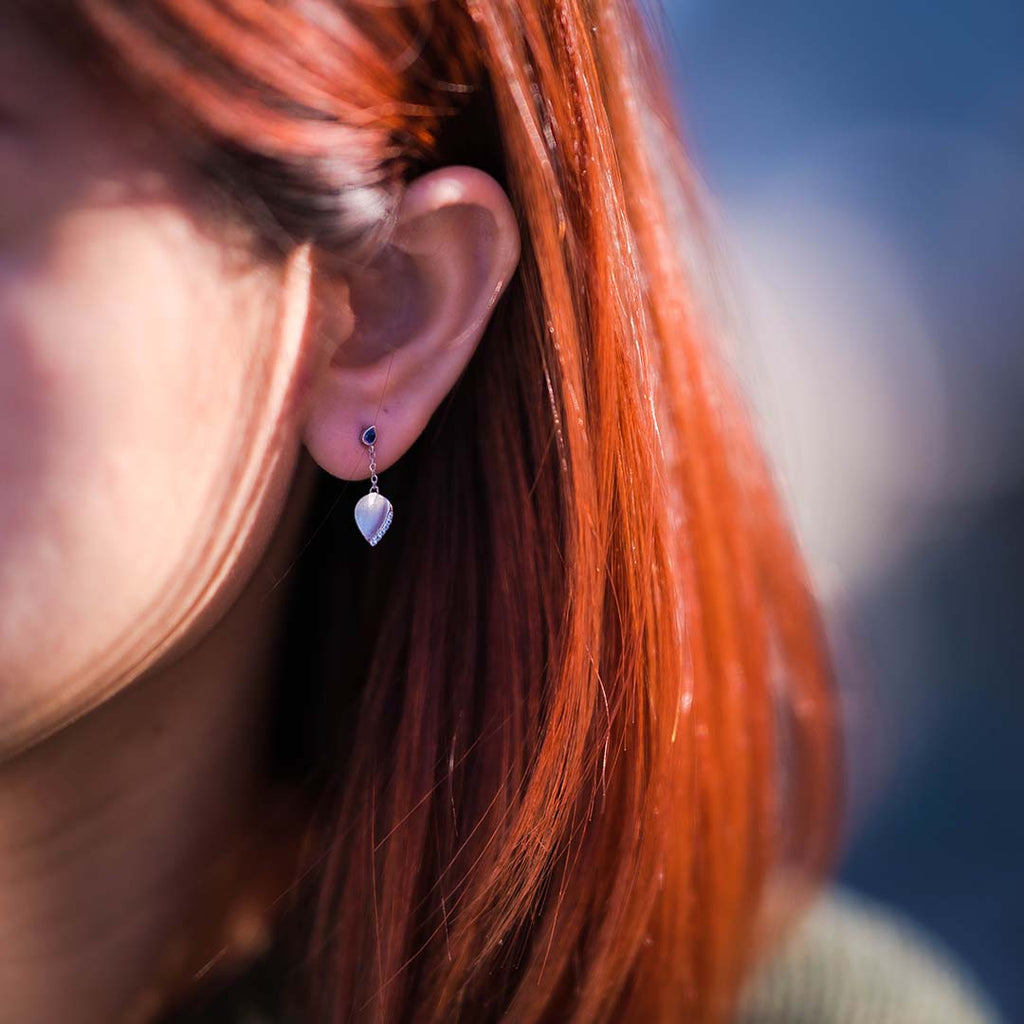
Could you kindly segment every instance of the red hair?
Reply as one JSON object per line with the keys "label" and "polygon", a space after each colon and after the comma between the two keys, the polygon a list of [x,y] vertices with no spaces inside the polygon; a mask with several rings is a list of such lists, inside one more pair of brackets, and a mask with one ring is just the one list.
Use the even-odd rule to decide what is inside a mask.
{"label": "red hair", "polygon": [[[836,831],[836,713],[816,608],[747,420],[701,323],[683,249],[697,237],[687,168],[661,66],[641,14],[630,0],[275,0],[68,0],[85,28],[114,55],[121,78],[174,117],[183,141],[276,255],[309,241],[322,258],[352,259],[385,243],[401,185],[424,168],[469,162],[497,176],[512,197],[524,238],[522,264],[463,380],[389,483],[406,509],[365,574],[347,517],[323,526],[296,601],[305,618],[317,616],[323,656],[285,696],[284,714],[318,719],[316,767],[329,784],[329,828],[296,996],[317,1021],[711,1021],[725,1018],[753,951],[771,881],[782,867],[812,878],[826,868]],[[361,672],[348,738],[323,712],[346,672]]]}

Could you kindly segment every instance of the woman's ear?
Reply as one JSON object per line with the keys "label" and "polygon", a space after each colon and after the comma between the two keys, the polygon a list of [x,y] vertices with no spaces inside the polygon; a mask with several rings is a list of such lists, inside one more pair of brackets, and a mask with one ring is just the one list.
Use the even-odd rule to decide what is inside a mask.
{"label": "woman's ear", "polygon": [[368,463],[359,437],[368,425],[377,425],[376,460],[381,472],[408,450],[460,376],[480,341],[494,308],[516,268],[520,251],[519,231],[509,199],[498,183],[479,169],[448,166],[416,179],[404,193],[391,243],[367,266],[344,275],[347,289],[333,289],[334,300],[348,305],[329,321],[343,326],[330,359],[318,371],[304,428],[304,442],[315,461],[330,474],[343,479],[362,479],[368,475]]}

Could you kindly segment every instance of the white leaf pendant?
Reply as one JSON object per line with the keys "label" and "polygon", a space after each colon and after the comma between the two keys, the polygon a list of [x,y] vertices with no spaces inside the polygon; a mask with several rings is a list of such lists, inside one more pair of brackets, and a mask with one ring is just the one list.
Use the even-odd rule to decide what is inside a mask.
{"label": "white leaf pendant", "polygon": [[356,504],[354,512],[356,524],[361,533],[371,546],[375,546],[381,539],[387,531],[393,519],[393,507],[390,501],[378,492],[370,492],[362,497]]}

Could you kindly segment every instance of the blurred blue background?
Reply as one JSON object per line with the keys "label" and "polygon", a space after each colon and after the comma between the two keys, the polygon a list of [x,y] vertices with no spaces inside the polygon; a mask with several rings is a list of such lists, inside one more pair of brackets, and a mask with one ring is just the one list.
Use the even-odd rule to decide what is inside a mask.
{"label": "blurred blue background", "polygon": [[970,968],[1011,1021],[1024,1021],[1024,634],[1024,43],[1024,3],[1007,0],[873,2],[668,0],[669,28],[686,131],[715,225],[715,288],[736,366],[747,383],[827,610],[846,702],[850,744],[851,824],[842,881],[903,911],[940,937]]}

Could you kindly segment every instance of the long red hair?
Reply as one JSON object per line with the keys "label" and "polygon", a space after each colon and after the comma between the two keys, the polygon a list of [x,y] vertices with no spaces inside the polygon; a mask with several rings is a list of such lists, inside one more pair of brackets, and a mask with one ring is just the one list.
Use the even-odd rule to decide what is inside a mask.
{"label": "long red hair", "polygon": [[[497,176],[513,198],[524,240],[521,266],[463,379],[389,483],[405,515],[369,564],[347,516],[328,516],[338,483],[323,477],[292,628],[318,636],[318,658],[286,662],[281,714],[309,740],[308,766],[322,782],[329,836],[315,863],[316,894],[301,926],[309,943],[293,993],[315,1021],[718,1021],[728,1013],[759,936],[773,878],[819,876],[830,858],[836,820],[836,719],[819,621],[800,562],[745,416],[703,327],[687,263],[698,234],[688,170],[650,26],[632,0],[65,0],[79,42],[89,33],[139,95],[171,115],[182,142],[274,258],[308,241],[326,266],[363,257],[385,243],[402,183],[425,168],[469,162]],[[358,672],[359,684],[348,708],[336,696]]]}

